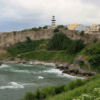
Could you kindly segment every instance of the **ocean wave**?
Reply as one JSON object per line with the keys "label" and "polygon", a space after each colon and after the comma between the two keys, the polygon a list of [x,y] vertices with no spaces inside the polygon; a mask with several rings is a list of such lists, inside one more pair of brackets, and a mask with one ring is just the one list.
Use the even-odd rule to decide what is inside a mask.
{"label": "ocean wave", "polygon": [[38,79],[44,79],[44,77],[40,76],[38,76]]}
{"label": "ocean wave", "polygon": [[6,88],[11,89],[15,89],[20,88],[24,88],[24,85],[19,84],[15,82],[12,82],[8,83],[8,86],[1,86],[0,89],[8,89]]}
{"label": "ocean wave", "polygon": [[0,66],[0,68],[11,67],[9,65],[3,64]]}
{"label": "ocean wave", "polygon": [[27,70],[15,70],[11,69],[10,71],[14,72],[18,72],[27,73],[31,73]]}
{"label": "ocean wave", "polygon": [[34,65],[27,64],[19,63],[21,64],[16,64],[20,66],[21,65],[27,67],[32,67]]}
{"label": "ocean wave", "polygon": [[[79,79],[85,79],[82,77],[70,76],[72,75],[61,73],[63,72],[58,69],[51,69],[49,70],[44,70],[43,72],[53,73],[57,73],[59,77],[60,76],[63,77],[67,77]],[[63,75],[62,76],[62,74],[63,74]]]}
{"label": "ocean wave", "polygon": [[63,74],[61,73],[63,72],[58,69],[52,69],[48,70],[44,70],[43,72],[54,73]]}

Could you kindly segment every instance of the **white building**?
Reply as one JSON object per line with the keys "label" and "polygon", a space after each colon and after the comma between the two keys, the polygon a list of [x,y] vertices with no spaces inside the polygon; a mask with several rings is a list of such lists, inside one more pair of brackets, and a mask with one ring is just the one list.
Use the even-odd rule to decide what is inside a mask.
{"label": "white building", "polygon": [[52,27],[51,26],[47,26],[47,29],[52,29]]}
{"label": "white building", "polygon": [[77,31],[81,32],[82,31],[86,31],[86,26],[81,24],[80,24],[76,26],[75,29]]}

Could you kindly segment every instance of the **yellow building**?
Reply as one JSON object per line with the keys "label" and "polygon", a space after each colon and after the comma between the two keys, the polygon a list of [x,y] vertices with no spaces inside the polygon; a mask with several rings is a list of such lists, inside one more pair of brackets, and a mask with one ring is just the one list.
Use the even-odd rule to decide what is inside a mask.
{"label": "yellow building", "polygon": [[100,28],[100,25],[98,24],[94,24],[90,26],[89,26],[85,32],[86,33],[98,33]]}
{"label": "yellow building", "polygon": [[69,30],[75,30],[75,27],[79,25],[80,24],[72,24],[70,25],[69,26]]}

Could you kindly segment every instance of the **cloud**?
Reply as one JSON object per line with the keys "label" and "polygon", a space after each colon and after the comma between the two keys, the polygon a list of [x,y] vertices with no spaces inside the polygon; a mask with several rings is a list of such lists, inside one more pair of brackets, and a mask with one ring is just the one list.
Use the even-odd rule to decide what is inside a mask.
{"label": "cloud", "polygon": [[[7,19],[19,23],[19,25],[18,27],[23,24],[26,24],[30,26],[38,26],[43,25],[41,26],[47,25],[51,25],[51,19],[54,14],[56,19],[56,24],[62,24],[64,25],[76,23],[83,24],[89,24],[100,23],[100,6],[96,4],[100,4],[100,1],[98,0],[79,0],[45,0],[0,0],[0,15],[3,19]],[[3,21],[2,22],[3,24]]]}

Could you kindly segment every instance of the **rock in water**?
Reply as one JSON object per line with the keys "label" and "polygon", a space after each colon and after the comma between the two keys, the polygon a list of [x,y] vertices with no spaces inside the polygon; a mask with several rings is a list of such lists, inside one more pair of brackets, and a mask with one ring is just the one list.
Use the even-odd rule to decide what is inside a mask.
{"label": "rock in water", "polygon": [[0,66],[3,64],[0,60]]}

